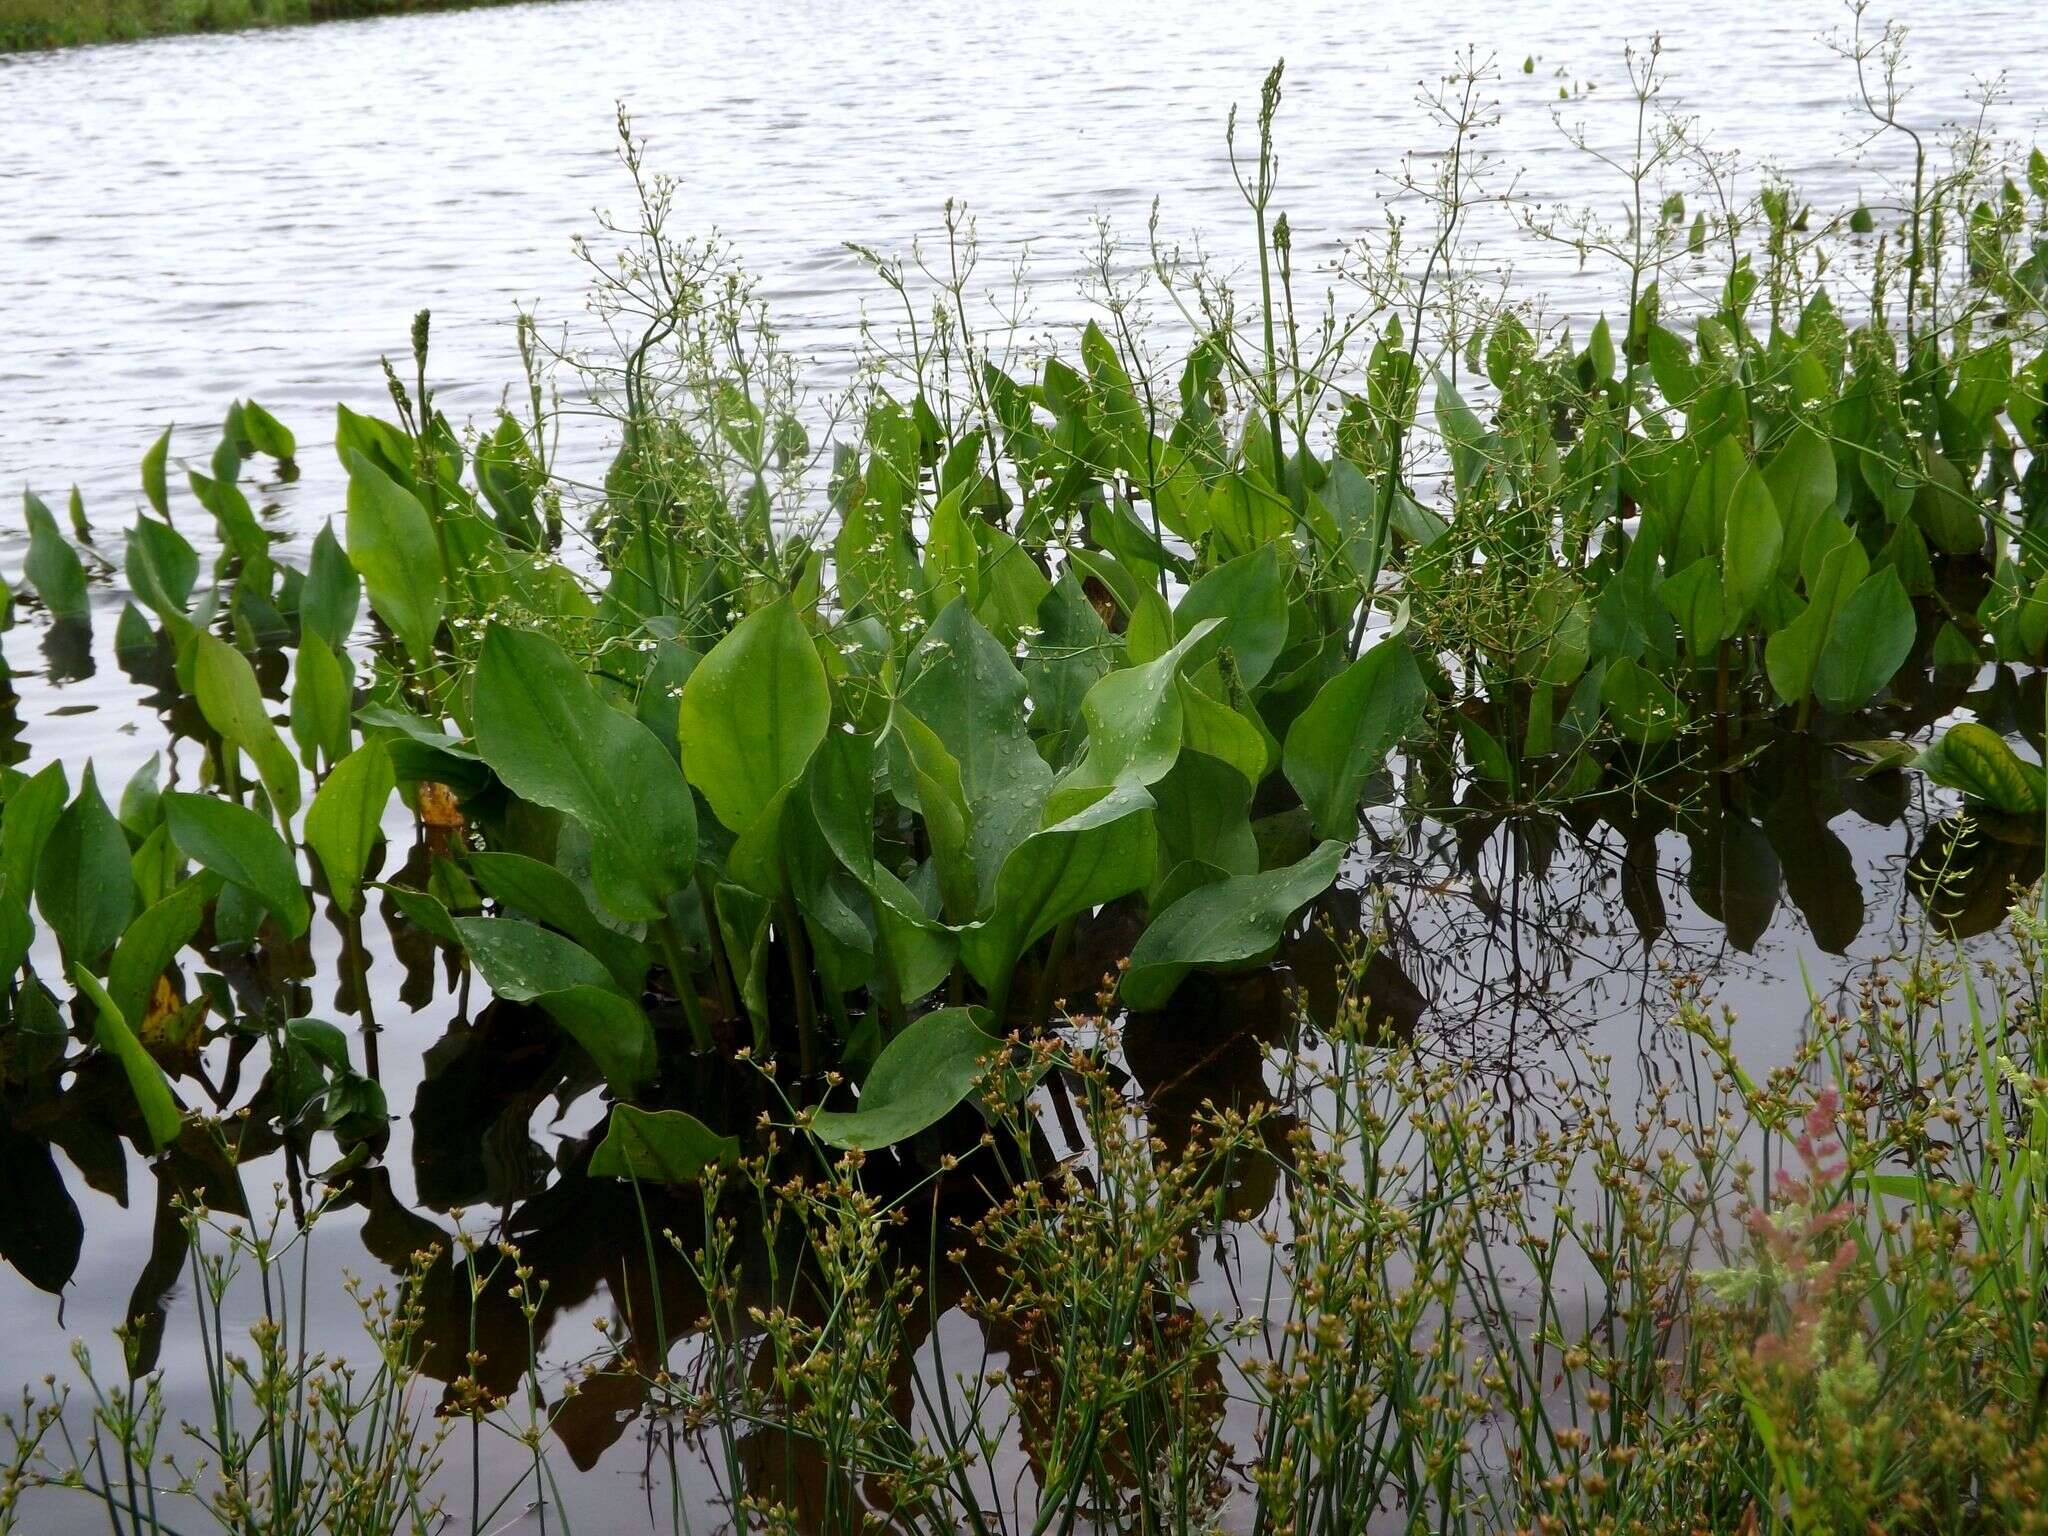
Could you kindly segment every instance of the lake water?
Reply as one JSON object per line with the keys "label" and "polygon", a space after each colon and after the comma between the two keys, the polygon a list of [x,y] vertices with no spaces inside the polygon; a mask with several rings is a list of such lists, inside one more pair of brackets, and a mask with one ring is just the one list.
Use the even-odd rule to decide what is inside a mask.
{"label": "lake water", "polygon": [[[230,398],[256,397],[299,432],[304,476],[272,496],[293,559],[342,500],[330,443],[333,402],[380,406],[379,353],[402,354],[412,312],[431,307],[441,404],[456,419],[491,412],[517,368],[510,318],[525,303],[547,323],[579,323],[586,276],[570,238],[631,197],[612,151],[615,104],[631,108],[654,166],[679,178],[678,224],[724,232],[758,273],[788,343],[826,388],[849,377],[864,303],[886,324],[874,278],[843,241],[904,254],[955,196],[977,214],[992,304],[1028,252],[1032,301],[1022,335],[1057,333],[1088,313],[1078,288],[1098,215],[1140,240],[1155,196],[1168,237],[1201,236],[1227,265],[1250,250],[1223,142],[1226,113],[1285,55],[1281,195],[1302,253],[1324,260],[1380,222],[1404,154],[1441,143],[1416,97],[1470,46],[1499,64],[1496,184],[1618,218],[1623,184],[1568,142],[1557,119],[1614,148],[1633,130],[1621,48],[1661,29],[1670,100],[1715,144],[1786,176],[1824,212],[1882,199],[1903,170],[1896,144],[1864,142],[1849,69],[1823,41],[1851,17],[1830,1],[1384,6],[1185,3],[1168,6],[720,4],[675,0],[577,0],[0,59],[0,480],[53,502],[75,482],[99,530],[130,521],[141,451],[167,421],[191,424],[176,446],[202,462]],[[1944,807],[1917,782],[1896,796],[1848,779],[1831,755],[1787,752],[1766,766],[1737,818],[1676,827],[1584,820],[1505,830],[1381,819],[1346,871],[1351,923],[1371,890],[1388,896],[1403,1009],[1437,1050],[1482,1061],[1510,1113],[1541,1115],[1560,1041],[1598,1045],[1654,1076],[1673,1058],[1664,1023],[1672,978],[1697,971],[1744,1016],[1739,1043],[1768,1058],[1796,1027],[1802,962],[1823,991],[1848,984],[1906,938],[1914,910],[1904,870]],[[435,980],[437,962],[370,925],[393,1136],[382,1174],[319,1237],[322,1267],[369,1269],[454,1226],[453,1207],[481,1232],[501,1213],[558,1280],[552,1356],[587,1353],[592,1320],[618,1312],[619,1207],[550,1188],[549,1160],[602,1113],[593,1095],[561,1115],[521,1087],[517,1021],[477,1015]],[[61,1368],[67,1334],[104,1343],[150,1253],[160,1182],[105,1134],[56,1130],[87,1227],[84,1253],[62,1303],[0,1268],[0,1384]],[[104,587],[91,664],[52,667],[29,623],[4,639],[17,691],[10,734],[41,759],[94,757],[110,786],[161,743],[149,690],[111,655],[115,591]],[[1929,126],[1974,119],[1981,76],[2011,65],[2013,97],[1995,120],[2023,142],[2041,129],[2048,7],[1920,0],[1896,9],[1912,25],[1913,121]],[[605,1529],[643,1507],[644,1442],[619,1418],[584,1427],[595,1470],[570,1486],[584,1528]],[[1501,248],[1518,290],[1569,316],[1613,302],[1606,277],[1565,248],[1525,238]],[[1182,999],[1230,1071],[1257,1076],[1255,1023],[1277,995],[1238,988]],[[323,919],[312,939],[312,1011],[339,1018],[340,934]],[[162,1362],[191,1379],[189,1299],[171,1293]],[[2037,679],[1975,702],[1989,717],[2042,718]],[[0,568],[17,572],[26,537],[13,517],[0,532]],[[39,1530],[97,1529],[104,1519],[79,1502]],[[1921,726],[1962,701],[1929,694],[1909,710]],[[252,1199],[284,1171],[273,1157],[244,1174]],[[315,1332],[346,1344],[352,1320],[334,1307]]]}

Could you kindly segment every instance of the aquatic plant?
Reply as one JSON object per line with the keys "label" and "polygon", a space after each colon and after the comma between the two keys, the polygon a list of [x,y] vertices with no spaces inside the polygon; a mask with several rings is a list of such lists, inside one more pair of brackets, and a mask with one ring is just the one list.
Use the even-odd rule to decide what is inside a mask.
{"label": "aquatic plant", "polygon": [[[406,1300],[373,1322],[379,1374],[333,1390],[272,1332],[208,1383],[229,1457],[213,1518],[377,1532],[429,1525],[439,1444],[411,1393],[426,1379],[530,1453],[529,1495],[558,1501],[543,1442],[610,1445],[621,1400],[702,1435],[745,1528],[1347,1531],[1387,1518],[1455,1530],[2022,1530],[2041,1505],[2038,935],[2020,918],[2021,975],[1986,1009],[1961,963],[1931,957],[1842,1016],[1818,1009],[1797,1071],[1753,1082],[1699,1000],[1682,1015],[1722,1074],[1704,1105],[1615,1103],[1594,1060],[1536,1144],[1515,1141],[1464,1068],[1400,1045],[1362,968],[1273,1065],[1287,1103],[1170,1119],[1119,1080],[1116,1027],[1262,963],[1328,905],[1364,815],[1391,804],[1540,859],[1546,828],[1605,819],[1637,851],[1682,830],[1696,904],[1751,949],[1785,885],[1823,949],[1844,950],[1865,916],[1810,805],[1811,783],[1903,800],[1906,769],[1967,797],[1914,851],[1906,876],[1937,931],[1999,926],[2040,865],[2039,705],[2011,681],[2046,645],[2048,162],[2006,169],[1971,138],[1899,208],[1822,217],[1776,184],[1743,201],[1709,159],[1690,206],[1658,177],[1698,148],[1655,114],[1656,52],[1630,62],[1641,124],[1625,230],[1530,220],[1627,277],[1624,315],[1574,334],[1478,289],[1459,237],[1478,201],[1479,72],[1455,75],[1439,104],[1449,141],[1420,258],[1397,230],[1354,251],[1335,280],[1358,308],[1302,308],[1273,147],[1282,76],[1269,77],[1241,168],[1261,276],[1255,301],[1163,243],[1100,253],[1096,320],[1041,356],[1001,350],[974,329],[972,226],[950,208],[943,264],[869,259],[904,313],[845,398],[815,403],[728,250],[670,236],[673,194],[620,123],[641,214],[592,257],[604,346],[557,351],[523,318],[520,405],[463,431],[437,403],[424,313],[380,416],[336,412],[346,507],[298,559],[265,519],[263,482],[297,474],[298,437],[260,404],[236,402],[203,461],[167,431],[142,458],[143,511],[119,545],[31,494],[20,592],[60,677],[116,590],[115,650],[173,736],[122,788],[33,759],[0,773],[0,1069],[16,1207],[0,1245],[33,1285],[63,1291],[83,1235],[51,1145],[88,1110],[155,1158],[159,1248],[136,1287],[125,1390],[71,1416],[28,1404],[1,1500],[53,1480],[84,1485],[137,1531],[165,1433],[155,1354],[181,1259],[276,1250],[189,1219],[231,1205],[242,1161],[281,1148],[293,1198],[325,1137],[330,1191],[371,1211]],[[443,983],[496,1000],[452,1048],[515,1063],[520,1093],[465,1118],[421,1090],[420,1133],[519,1133],[539,1098],[604,1091],[601,1122],[566,1156],[577,1243],[645,1276],[606,1275],[633,1315],[577,1393],[543,1399],[534,1357],[552,1307],[516,1254],[409,1259],[437,1239],[376,1181],[387,1121],[363,924],[385,921],[414,1007]],[[1268,1283],[1227,1316],[1195,1284],[1202,1243],[1261,1216]],[[563,371],[614,431],[600,485],[562,465]],[[308,1013],[312,934],[337,934],[349,1031]],[[954,1303],[984,1332],[982,1359],[922,1366]],[[440,1173],[442,1206],[498,1190],[499,1165]],[[1663,921],[1653,865],[1620,898],[1646,933]],[[1966,1051],[1942,1031],[1941,1000],[1969,1010]],[[1005,1500],[988,1478],[1020,1457],[1032,1476]],[[1188,323],[1166,359],[1148,304]]]}
{"label": "aquatic plant", "polygon": [[[1303,329],[1285,220],[1273,212],[1279,69],[1266,80],[1244,183],[1262,281],[1249,315],[1209,270],[1153,243],[1141,278],[1197,325],[1177,370],[1157,365],[1137,294],[1105,246],[1103,318],[1026,374],[976,344],[964,298],[973,238],[955,221],[929,332],[902,267],[871,257],[905,308],[910,350],[887,350],[814,442],[797,373],[724,247],[671,235],[672,197],[621,117],[622,158],[642,207],[598,272],[597,305],[617,353],[553,352],[521,322],[529,412],[462,435],[437,405],[423,311],[406,371],[385,365],[394,420],[337,410],[347,514],[293,567],[244,489],[258,460],[295,475],[296,435],[254,401],[236,402],[207,460],[178,466],[219,552],[205,583],[166,431],[142,461],[145,510],[125,537],[116,649],[202,751],[196,787],[164,788],[152,763],[110,804],[93,776],[8,768],[0,788],[0,905],[12,1058],[74,1063],[65,1012],[129,1081],[147,1146],[173,1142],[181,1117],[171,1080],[208,1034],[271,1046],[274,1072],[325,1074],[327,1112],[371,1098],[333,1032],[267,984],[252,1004],[180,956],[259,957],[302,943],[323,894],[358,961],[370,890],[505,1000],[542,1009],[622,1102],[682,1108],[692,1056],[793,1056],[810,1097],[866,1076],[870,1092],[826,1098],[836,1141],[870,1147],[916,1135],[957,1106],[991,1040],[1051,1028],[1077,927],[1137,916],[1118,986],[1123,1007],[1162,1009],[1191,970],[1256,963],[1336,879],[1361,808],[1398,752],[1413,803],[1444,806],[1457,783],[1509,810],[1683,784],[1788,735],[1839,735],[1921,669],[2039,661],[2047,644],[2047,162],[2033,155],[2022,191],[1973,142],[1902,211],[1910,255],[1873,254],[1869,314],[1852,322],[1822,280],[1862,237],[1772,185],[1684,222],[1682,198],[1619,244],[1630,310],[1577,342],[1506,305],[1466,306],[1455,266],[1479,74],[1456,75],[1441,107],[1452,150],[1431,253],[1415,277],[1394,235],[1347,270],[1365,307]],[[59,650],[93,622],[92,587],[113,572],[74,496],[71,534],[30,494],[24,583]],[[618,440],[594,504],[556,469],[549,368],[579,367]],[[2024,813],[2033,777],[1963,730],[1921,761],[1942,780]],[[401,879],[377,879],[394,798],[423,828],[423,855]],[[1697,290],[1711,248],[1725,250],[1711,303],[1682,319],[1660,297],[1675,270]],[[277,653],[291,658],[286,731],[271,716]],[[1631,66],[1644,118],[1656,94],[1656,53]],[[1638,154],[1661,161],[1686,147],[1670,128]]]}
{"label": "aquatic plant", "polygon": [[[534,1369],[546,1294],[524,1254],[467,1243],[459,1269],[431,1250],[406,1263],[398,1291],[365,1307],[374,1370],[295,1353],[282,1307],[310,1237],[187,1213],[218,1423],[186,1434],[226,1452],[219,1477],[188,1482],[156,1372],[81,1405],[31,1393],[0,1438],[0,1529],[14,1529],[68,1488],[104,1502],[123,1531],[187,1530],[191,1498],[229,1529],[415,1532],[451,1519],[485,1531],[515,1497],[543,1499],[550,1521],[574,1530],[577,1504],[541,1455],[543,1428],[644,1398],[666,1423],[667,1528],[692,1529],[680,1479],[691,1460],[722,1482],[722,1517],[744,1532],[1209,1532],[1505,1531],[2022,1532],[2042,1530],[2048,1449],[2039,1388],[2048,1330],[2038,1278],[2048,1235],[2039,891],[2013,914],[2014,965],[1987,976],[1938,945],[1860,987],[1848,1009],[1812,1002],[1790,1062],[1755,1076],[1729,1044],[1730,1019],[1681,982],[1684,1070],[1639,1105],[1619,1100],[1598,1057],[1580,1056],[1566,1114],[1524,1143],[1456,1064],[1431,1065],[1384,1031],[1356,958],[1340,1018],[1276,1055],[1266,1103],[1196,1112],[1184,1142],[1114,1083],[1115,1029],[1103,1015],[1070,1017],[1067,1038],[982,1067],[992,1121],[982,1145],[899,1185],[885,1159],[818,1140],[809,1110],[780,1099],[771,1140],[690,1157],[639,1115],[604,1173],[631,1189],[642,1245],[624,1242],[626,1324],[550,1399],[504,1392],[503,1348]],[[433,1495],[432,1469],[461,1444],[453,1421],[531,1449],[530,1470],[485,1488],[472,1472],[467,1512]],[[1053,1156],[1015,1081],[1059,1073],[1078,1088],[1086,1156]],[[222,1350],[223,1283],[238,1264],[270,1294],[246,1365]],[[428,1366],[418,1319],[437,1304],[470,1318],[466,1359]],[[1014,1170],[976,1209],[950,1217],[939,1186],[969,1166]],[[449,1383],[437,1425],[416,1408],[431,1373]],[[1200,1255],[1242,1240],[1222,1289]]]}

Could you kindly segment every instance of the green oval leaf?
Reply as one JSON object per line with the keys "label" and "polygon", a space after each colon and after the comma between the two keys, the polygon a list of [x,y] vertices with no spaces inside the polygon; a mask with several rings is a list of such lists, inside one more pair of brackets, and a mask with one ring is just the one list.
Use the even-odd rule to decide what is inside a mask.
{"label": "green oval leaf", "polygon": [[452,920],[465,948],[494,994],[509,1001],[531,1002],[550,994],[577,987],[615,988],[604,964],[572,940],[527,921],[511,918],[465,917]]}
{"label": "green oval leaf", "polygon": [[680,1186],[694,1184],[706,1167],[738,1157],[739,1145],[735,1138],[718,1135],[693,1116],[678,1110],[644,1111],[625,1104],[612,1108],[604,1138],[593,1152],[586,1172],[592,1177],[610,1177]]}
{"label": "green oval leaf", "polygon": [[1831,711],[1845,713],[1862,707],[1893,679],[1910,652],[1917,632],[1917,616],[1894,567],[1887,566],[1864,579],[1846,599],[1820,656],[1813,678],[1814,695]]}
{"label": "green oval leaf", "polygon": [[1114,670],[1091,687],[1081,706],[1088,733],[1085,753],[1064,782],[1068,786],[1105,788],[1122,781],[1149,787],[1167,774],[1178,757],[1185,729],[1182,695],[1176,684],[1182,663],[1222,622],[1210,617],[1197,622],[1170,648],[1144,664]]}
{"label": "green oval leaf", "polygon": [[35,882],[36,904],[60,940],[66,959],[97,968],[101,958],[121,935],[137,906],[127,838],[99,791],[89,764],[77,796],[56,820],[41,851]]}
{"label": "green oval leaf", "polygon": [[446,601],[439,547],[429,515],[418,499],[362,453],[352,449],[345,454],[348,473],[346,528],[348,556],[367,588],[372,609],[397,636],[416,665],[429,663]]}
{"label": "green oval leaf", "polygon": [[679,732],[684,771],[726,828],[744,836],[789,787],[799,779],[826,732],[831,717],[828,677],[809,634],[789,599],[781,599],[749,615],[702,658],[685,684],[680,705]]}
{"label": "green oval leaf", "polygon": [[2048,775],[2040,765],[2022,761],[1999,734],[1978,722],[1965,720],[1950,728],[1937,743],[1918,758],[1916,764],[1930,779],[1981,801],[1994,810],[2008,815],[2034,817],[2042,815],[2048,802]]}
{"label": "green oval leaf", "polygon": [[855,1111],[818,1111],[810,1124],[817,1137],[835,1147],[870,1150],[892,1145],[933,1126],[970,1095],[983,1071],[983,1061],[999,1049],[1001,1043],[986,1032],[984,1010],[953,1006],[918,1017],[883,1049],[868,1073]]}
{"label": "green oval leaf", "polygon": [[232,749],[248,754],[281,817],[288,818],[297,811],[300,800],[299,767],[270,719],[252,666],[239,650],[209,633],[200,632],[193,637],[192,687],[204,718]]}
{"label": "green oval leaf", "polygon": [[161,798],[172,840],[188,856],[261,902],[294,938],[306,932],[312,913],[291,851],[275,829],[254,811],[208,795],[167,791]]}
{"label": "green oval leaf", "polygon": [[104,988],[82,963],[74,966],[73,981],[97,1010],[95,1036],[97,1043],[119,1063],[141,1110],[153,1150],[161,1152],[177,1139],[182,1125],[182,1113],[164,1073],[141,1044]]}
{"label": "green oval leaf", "polygon": [[331,895],[343,912],[354,912],[360,904],[360,888],[371,851],[380,836],[383,813],[397,784],[388,749],[382,741],[371,741],[339,762],[316,794],[304,822],[304,839],[325,873]]}
{"label": "green oval leaf", "polygon": [[987,920],[962,932],[961,955],[971,973],[994,997],[1006,994],[1011,971],[1030,945],[1061,922],[1150,884],[1157,863],[1157,836],[1151,813],[1153,798],[1136,785],[1118,786],[1054,824],[1030,835],[1009,854],[996,880],[994,903]]}
{"label": "green oval leaf", "polygon": [[1340,867],[1345,845],[1327,840],[1296,864],[1254,875],[1233,877],[1192,890],[1156,916],[1133,948],[1119,991],[1128,1006],[1144,1012],[1162,1007],[1190,969],[1197,965],[1228,964],[1254,959],[1277,945],[1296,911],[1330,887]]}
{"label": "green oval leaf", "polygon": [[679,769],[657,737],[638,720],[605,702],[582,671],[553,641],[538,633],[494,626],[487,635],[473,685],[476,742],[484,759],[514,794],[573,816],[593,839],[592,880],[602,903],[623,920],[643,921],[661,918],[667,895],[692,881],[697,848],[696,811]]}
{"label": "green oval leaf", "polygon": [[1347,840],[1355,829],[1358,801],[1367,777],[1383,766],[1389,753],[1420,720],[1427,693],[1418,665],[1406,645],[1393,637],[1381,641],[1324,686],[1288,730],[1282,757],[1283,772],[1313,816],[1318,836]]}
{"label": "green oval leaf", "polygon": [[596,1063],[613,1092],[623,1097],[637,1093],[655,1076],[657,1049],[652,1027],[639,1003],[620,994],[607,982],[603,985],[578,985],[538,996],[537,1003]]}
{"label": "green oval leaf", "polygon": [[22,572],[26,580],[55,619],[70,621],[87,621],[90,617],[86,572],[77,553],[63,535],[47,505],[31,493],[24,492],[24,505],[30,541]]}

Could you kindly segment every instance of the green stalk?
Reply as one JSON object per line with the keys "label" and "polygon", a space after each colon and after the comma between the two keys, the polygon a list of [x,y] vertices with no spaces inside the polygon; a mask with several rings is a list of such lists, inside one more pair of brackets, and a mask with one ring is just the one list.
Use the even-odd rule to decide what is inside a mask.
{"label": "green stalk", "polygon": [[908,1026],[907,1010],[902,993],[902,985],[886,940],[880,931],[879,921],[877,927],[875,955],[881,983],[883,1011],[888,1022],[887,1037],[893,1038]]}
{"label": "green stalk", "polygon": [[686,962],[671,919],[664,919],[655,927],[664,962],[670,976],[672,988],[683,1008],[695,1047],[700,1053],[715,1050],[715,1043],[704,1019],[693,981],[693,974]]}
{"label": "green stalk", "polygon": [[362,1021],[366,1074],[373,1081],[381,1082],[378,1039],[380,1031],[374,1015],[373,1001],[367,985],[361,919],[362,895],[359,888],[354,894],[356,905],[347,915],[347,938],[353,984]]}
{"label": "green stalk", "polygon": [[696,881],[701,904],[704,912],[713,972],[721,1009],[726,1018],[738,1019],[739,1006],[729,958],[724,948],[723,937],[717,918],[711,883],[700,863],[696,873]]}
{"label": "green stalk", "polygon": [[[1051,1011],[1058,974],[1063,966],[1070,943],[1076,919],[1070,916],[1055,927],[1046,960],[1035,987],[1032,1012],[1033,1020],[1038,1028],[1043,1029]],[[997,1022],[999,1028],[1002,1021],[999,1015]]]}
{"label": "green stalk", "polygon": [[818,1052],[816,1008],[811,990],[810,965],[807,938],[785,872],[779,907],[786,935],[785,951],[797,1014],[801,1071],[808,1077],[815,1069]]}
{"label": "green stalk", "polygon": [[1715,731],[1717,756],[1725,762],[1729,745],[1728,725],[1729,663],[1729,643],[1724,639],[1716,649],[1716,700]]}

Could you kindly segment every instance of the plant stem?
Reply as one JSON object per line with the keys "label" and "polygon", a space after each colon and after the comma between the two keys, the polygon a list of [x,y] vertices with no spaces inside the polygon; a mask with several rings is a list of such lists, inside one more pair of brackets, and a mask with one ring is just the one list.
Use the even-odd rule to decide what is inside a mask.
{"label": "plant stem", "polygon": [[715,1043],[704,1019],[694,983],[692,970],[688,965],[670,919],[664,919],[657,925],[656,930],[665,965],[670,975],[671,986],[685,1014],[695,1047],[700,1053],[715,1050]]}
{"label": "plant stem", "polygon": [[722,1012],[729,1020],[738,1018],[739,1006],[729,957],[725,950],[721,928],[717,918],[711,882],[701,864],[696,871],[697,887],[705,918],[714,979]]}
{"label": "plant stem", "polygon": [[817,1025],[815,1003],[812,995],[808,946],[802,919],[788,885],[785,871],[783,890],[779,905],[786,937],[785,951],[797,1014],[800,1070],[807,1076],[815,1071],[817,1058]]}
{"label": "plant stem", "polygon": [[1032,1010],[1033,1027],[1043,1031],[1055,999],[1055,989],[1060,971],[1063,967],[1076,921],[1070,916],[1055,927],[1048,952],[1035,989]]}

